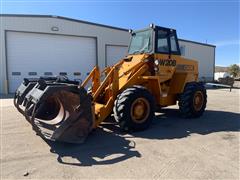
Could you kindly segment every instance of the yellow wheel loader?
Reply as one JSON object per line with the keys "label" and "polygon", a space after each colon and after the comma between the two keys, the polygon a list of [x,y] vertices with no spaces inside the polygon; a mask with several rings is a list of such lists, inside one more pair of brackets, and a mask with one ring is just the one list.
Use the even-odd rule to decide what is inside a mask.
{"label": "yellow wheel loader", "polygon": [[[105,68],[101,73],[99,67],[94,67],[88,77],[80,84],[76,81],[72,81],[64,77],[42,77],[39,79],[25,79],[15,93],[14,103],[17,108],[26,118],[32,125],[37,134],[49,140],[73,143],[79,143],[83,142],[90,132],[101,124],[108,117],[113,114],[120,127],[125,131],[139,131],[148,128],[154,117],[155,107],[163,107],[174,105],[178,102],[180,112],[184,118],[193,118],[201,116],[206,108],[207,98],[206,91],[204,85],[198,81],[198,63],[194,60],[189,60],[181,56],[176,31],[172,29],[151,25],[149,28],[137,31],[130,31],[131,35],[131,39],[128,50],[128,55],[119,61],[115,65]],[[86,89],[91,84],[89,90]]]}

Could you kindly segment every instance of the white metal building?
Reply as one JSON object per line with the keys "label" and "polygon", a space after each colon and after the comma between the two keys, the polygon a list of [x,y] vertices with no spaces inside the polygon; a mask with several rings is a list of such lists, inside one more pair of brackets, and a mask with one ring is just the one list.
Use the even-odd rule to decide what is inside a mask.
{"label": "white metal building", "polygon": [[215,50],[216,46],[197,42],[181,39],[180,38],[179,43],[181,54],[181,55],[187,58],[192,59],[198,60],[199,72],[199,80],[204,81],[212,81],[214,80],[215,64]]}
{"label": "white metal building", "polygon": [[[93,66],[98,65],[102,68],[108,65],[111,65],[126,54],[130,36],[127,29],[120,28],[99,24],[79,20],[56,16],[40,15],[0,15],[0,40],[1,45],[0,52],[0,70],[1,74],[0,83],[0,94],[13,93],[19,85],[24,77],[37,77],[47,75],[66,75],[70,78],[75,79],[84,79],[91,70]],[[200,78],[204,77],[207,80],[212,80],[214,76],[215,54],[215,46],[201,43],[184,40],[180,40],[180,46],[183,56],[190,58],[199,60],[200,74]]]}

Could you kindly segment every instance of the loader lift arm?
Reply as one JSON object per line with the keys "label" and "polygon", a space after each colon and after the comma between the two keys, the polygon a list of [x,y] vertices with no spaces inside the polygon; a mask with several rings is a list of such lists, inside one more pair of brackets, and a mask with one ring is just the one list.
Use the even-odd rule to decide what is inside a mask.
{"label": "loader lift arm", "polygon": [[[132,85],[136,85],[139,80],[144,81],[144,78],[140,79],[141,75],[145,73],[147,71],[148,67],[148,66],[145,62],[141,61],[136,65],[133,66],[120,74],[119,72],[121,65],[125,62],[122,60],[117,64],[111,67],[107,67],[103,72],[99,73],[99,68],[95,66],[89,75],[86,79],[80,86],[85,88],[86,84],[90,81],[92,82],[92,94],[95,110],[95,121],[94,128],[98,127],[100,123],[104,121],[112,112],[113,106],[114,106],[114,102],[118,94],[123,91],[126,87],[128,87]],[[99,79],[101,78],[101,74],[102,74],[106,72],[106,76],[102,83],[100,83]],[[105,96],[103,101],[100,100],[100,96],[101,96],[103,95]],[[125,78],[127,78],[127,80],[123,83],[120,82]]]}

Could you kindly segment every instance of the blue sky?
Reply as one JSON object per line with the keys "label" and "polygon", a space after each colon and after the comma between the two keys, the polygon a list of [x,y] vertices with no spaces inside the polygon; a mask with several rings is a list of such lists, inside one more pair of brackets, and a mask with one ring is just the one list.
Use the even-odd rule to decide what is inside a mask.
{"label": "blue sky", "polygon": [[216,65],[229,65],[235,63],[240,64],[239,51],[240,51],[239,26],[239,16],[240,4],[239,0],[178,0],[169,1],[165,0],[128,0],[98,0],[78,0],[10,0],[1,0],[1,13],[24,14],[43,14],[64,16],[109,25],[126,28],[137,29],[145,28],[151,23],[158,25],[177,29],[178,35],[181,38],[206,43],[206,42],[217,45],[216,52]]}

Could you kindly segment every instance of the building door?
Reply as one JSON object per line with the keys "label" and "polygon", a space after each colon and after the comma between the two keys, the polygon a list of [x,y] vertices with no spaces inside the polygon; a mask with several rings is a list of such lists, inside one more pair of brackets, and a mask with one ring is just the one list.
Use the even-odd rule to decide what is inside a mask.
{"label": "building door", "polygon": [[64,75],[71,79],[84,79],[91,70],[96,64],[97,59],[96,52],[96,39],[94,38],[59,35],[43,34],[34,33],[12,32],[7,32],[7,59],[8,81],[9,93],[14,93],[16,89],[20,84],[24,78],[37,78],[41,76],[51,76]]}

